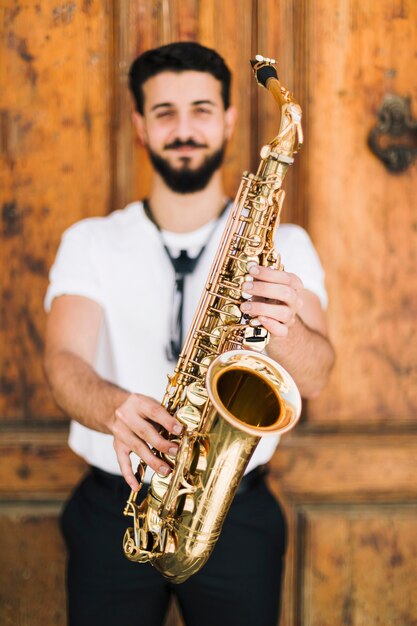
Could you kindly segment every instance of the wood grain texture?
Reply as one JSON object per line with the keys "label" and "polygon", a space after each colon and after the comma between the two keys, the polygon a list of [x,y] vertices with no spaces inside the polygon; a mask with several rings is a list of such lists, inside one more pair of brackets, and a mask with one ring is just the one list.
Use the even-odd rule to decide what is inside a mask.
{"label": "wood grain texture", "polygon": [[47,284],[47,276],[63,230],[71,224],[84,217],[103,214],[108,211],[110,181],[109,156],[109,77],[108,43],[110,23],[105,0],[94,0],[81,4],[73,2],[59,3],[48,0],[41,3],[3,2],[0,26],[2,57],[0,80],[0,110],[2,114],[2,150],[0,156],[0,180],[2,209],[0,263],[2,275],[0,301],[0,415],[5,419],[39,419],[57,414],[46,389],[41,364],[44,329],[43,299]]}
{"label": "wood grain texture", "polygon": [[49,431],[12,431],[8,433],[2,432],[0,438],[0,499],[24,500],[62,499],[68,496],[75,485],[87,471],[87,466],[83,460],[72,452],[67,446],[67,431],[63,429],[57,432]]}
{"label": "wood grain texture", "polygon": [[[294,91],[304,111],[305,144],[285,182],[284,220],[308,226],[325,266],[330,299],[329,322],[339,360],[323,397],[309,403],[297,431],[283,439],[272,462],[271,487],[284,503],[290,528],[282,626],[409,626],[417,623],[413,586],[416,575],[416,519],[417,485],[415,433],[416,379],[415,316],[416,312],[415,253],[416,223],[414,209],[416,166],[400,176],[391,176],[370,152],[365,142],[386,92],[411,96],[416,119],[416,76],[417,4],[411,0],[335,0],[242,0],[237,4],[220,0],[160,0],[60,2],[4,2],[1,7],[0,122],[1,245],[0,250],[0,414],[9,424],[0,431],[0,622],[8,624],[12,613],[26,623],[29,606],[33,625],[63,622],[63,547],[56,530],[59,505],[85,471],[85,464],[66,448],[66,432],[39,422],[57,415],[46,390],[41,369],[44,315],[41,308],[47,273],[63,229],[80,218],[104,214],[148,193],[151,172],[145,153],[136,143],[131,123],[132,104],[127,88],[127,73],[131,60],[145,49],[176,40],[197,40],[223,53],[234,74],[233,99],[240,111],[236,134],[227,154],[225,178],[228,193],[233,196],[243,170],[257,166],[259,147],[276,133],[276,107],[269,94],[255,85],[247,60],[257,52],[276,57],[283,84]],[[56,592],[56,604],[42,607],[36,599],[45,595],[45,587]],[[165,626],[183,624],[174,607]],[[11,583],[21,581],[27,600]]]}
{"label": "wood grain texture", "polygon": [[415,593],[415,562],[417,551],[417,536],[416,507],[370,507],[328,508],[324,507],[306,508],[302,511],[303,541],[301,563],[303,582],[298,599],[298,624],[305,626],[332,626],[337,623],[343,626],[412,626],[417,623],[417,597]]}
{"label": "wood grain texture", "polygon": [[308,422],[318,428],[340,425],[361,428],[371,425],[405,429],[416,421],[417,390],[416,317],[417,308],[415,191],[417,183],[417,169],[415,165],[401,175],[389,174],[367,147],[367,135],[376,122],[376,115],[386,92],[413,97],[413,118],[417,118],[417,96],[415,43],[417,39],[417,5],[414,1],[384,0],[376,5],[369,1],[336,2],[331,5],[316,0],[306,4],[307,37],[304,45],[309,51],[310,67],[307,75],[309,100],[308,118],[309,166],[309,218],[310,230],[327,271],[327,285],[330,297],[329,317],[331,333],[339,356],[330,384],[320,398],[309,405]]}
{"label": "wood grain texture", "polygon": [[[298,34],[296,28],[299,23],[296,19],[297,2],[293,0],[286,0],[279,2],[275,0],[268,0],[257,3],[257,53],[275,59],[279,80],[286,89],[293,92],[305,115],[306,102],[304,102],[301,77],[303,73],[301,65],[303,57],[297,53]],[[304,196],[302,192],[305,186],[305,171],[307,167],[307,155],[303,148],[295,157],[294,165],[288,170],[283,186],[286,194],[282,212],[282,222],[296,223],[300,225],[305,225],[304,209],[302,202]],[[260,88],[255,85],[256,91],[258,130],[257,134],[258,150],[256,155],[259,160],[259,147],[271,141],[276,136],[278,131],[279,113],[276,102],[266,90]]]}
{"label": "wood grain texture", "polygon": [[4,626],[26,625],[31,626],[45,624],[57,626],[67,625],[66,612],[64,576],[66,559],[63,542],[58,529],[57,519],[60,509],[58,505],[38,504],[22,507],[18,505],[1,504],[0,509],[0,623]]}
{"label": "wood grain texture", "polygon": [[364,501],[405,502],[409,500],[417,500],[417,446],[414,438],[407,436],[366,436],[346,434],[342,436],[286,436],[278,447],[271,464],[273,484],[283,492],[287,500],[299,502],[359,502]]}

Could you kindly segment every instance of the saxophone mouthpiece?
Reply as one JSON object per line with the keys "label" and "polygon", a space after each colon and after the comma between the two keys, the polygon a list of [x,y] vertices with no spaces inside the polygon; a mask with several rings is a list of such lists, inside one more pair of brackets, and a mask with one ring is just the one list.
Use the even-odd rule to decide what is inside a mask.
{"label": "saxophone mouthpiece", "polygon": [[256,79],[259,84],[265,87],[267,86],[267,82],[270,78],[274,78],[278,80],[278,75],[276,69],[273,65],[276,61],[273,59],[266,58],[261,55],[256,55],[256,57],[250,61],[252,68],[255,74]]}

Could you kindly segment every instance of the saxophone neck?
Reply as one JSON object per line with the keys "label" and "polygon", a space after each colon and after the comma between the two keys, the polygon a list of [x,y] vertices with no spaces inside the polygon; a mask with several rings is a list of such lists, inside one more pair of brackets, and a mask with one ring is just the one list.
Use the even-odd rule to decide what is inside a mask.
{"label": "saxophone neck", "polygon": [[303,135],[301,123],[302,113],[301,107],[295,99],[292,93],[285,89],[280,83],[275,66],[275,60],[258,55],[251,62],[251,63],[257,82],[269,90],[280,108],[280,125],[278,134],[269,144],[272,150],[279,148],[279,152],[290,156],[298,151],[303,142]]}

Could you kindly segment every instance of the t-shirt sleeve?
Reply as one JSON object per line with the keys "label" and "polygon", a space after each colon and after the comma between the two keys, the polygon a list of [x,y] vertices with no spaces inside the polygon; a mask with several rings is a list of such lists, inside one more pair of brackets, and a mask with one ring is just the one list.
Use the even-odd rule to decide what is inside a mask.
{"label": "t-shirt sleeve", "polygon": [[327,309],[328,301],[325,285],[325,274],[318,255],[312,242],[309,236],[305,230],[299,226],[293,225],[287,225],[278,229],[278,234],[282,230],[283,239],[282,244],[282,251],[278,240],[276,243],[277,251],[281,253],[281,258],[285,271],[296,274],[302,281],[305,288],[317,295],[324,309]]}
{"label": "t-shirt sleeve", "polygon": [[56,257],[49,274],[49,284],[44,301],[44,309],[49,313],[53,299],[61,295],[78,295],[87,297],[101,304],[102,298],[99,270],[95,258],[95,243],[91,226],[94,219],[86,219],[72,226],[63,233]]}

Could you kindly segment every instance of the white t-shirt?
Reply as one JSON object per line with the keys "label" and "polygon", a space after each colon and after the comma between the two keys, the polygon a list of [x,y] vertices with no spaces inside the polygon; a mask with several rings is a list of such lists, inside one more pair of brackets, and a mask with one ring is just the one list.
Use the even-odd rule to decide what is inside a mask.
{"label": "white t-shirt", "polygon": [[[105,217],[93,217],[78,222],[65,231],[54,263],[50,272],[50,282],[45,299],[45,309],[49,311],[54,297],[67,294],[84,296],[100,304],[104,312],[95,360],[95,368],[100,376],[132,392],[137,392],[162,400],[167,382],[167,374],[173,371],[175,364],[167,360],[165,349],[169,339],[169,325],[174,283],[174,271],[161,242],[161,236],[174,257],[184,248],[192,256],[196,256],[203,245],[207,245],[193,274],[187,277],[185,283],[184,324],[185,332],[190,325],[221,238],[227,218],[227,212],[216,222],[212,222],[195,231],[186,233],[159,232],[145,214],[141,202],[134,202],[122,210],[116,211]],[[323,271],[316,252],[306,232],[297,225],[281,225],[277,230],[275,244],[286,270],[299,276],[307,289],[318,295],[323,306],[327,305]],[[97,432],[72,420],[70,428],[69,446],[90,464],[113,474],[120,473],[111,435]],[[271,435],[262,438],[250,462],[246,471],[269,461],[280,437]],[[135,470],[139,459],[132,453],[133,466]],[[146,480],[150,479],[152,472],[148,469]]]}

